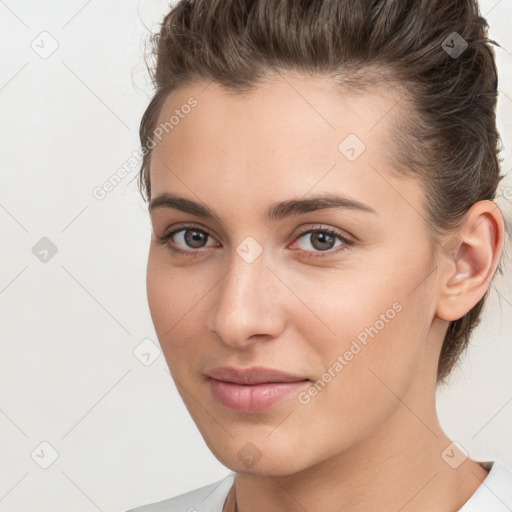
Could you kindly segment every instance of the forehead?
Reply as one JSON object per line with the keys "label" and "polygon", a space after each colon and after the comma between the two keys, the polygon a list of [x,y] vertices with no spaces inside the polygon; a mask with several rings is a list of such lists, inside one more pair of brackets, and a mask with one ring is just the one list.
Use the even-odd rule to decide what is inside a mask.
{"label": "forehead", "polygon": [[271,79],[245,96],[228,90],[215,82],[202,82],[180,88],[170,94],[162,107],[157,126],[164,127],[153,151],[150,172],[152,195],[171,190],[185,194],[212,197],[223,193],[222,199],[230,198],[257,203],[270,196],[276,197],[304,195],[310,190],[318,192],[342,187],[344,192],[364,193],[369,200],[380,193],[376,188],[382,188],[382,175],[394,170],[391,148],[393,122],[398,115],[404,115],[406,105],[400,90],[389,86],[375,86],[369,90],[343,91],[327,78],[282,75]]}
{"label": "forehead", "polygon": [[[196,136],[207,135],[209,139],[216,135],[227,143],[250,136],[255,143],[260,141],[285,148],[285,143],[302,139],[312,140],[335,134],[339,137],[352,128],[362,140],[369,137],[378,126],[377,134],[383,135],[396,114],[404,115],[407,104],[404,100],[403,90],[397,86],[389,83],[362,88],[339,87],[331,79],[324,77],[288,75],[278,75],[270,78],[247,93],[241,93],[225,88],[216,82],[200,82],[176,89],[167,97],[161,110],[157,124],[163,127],[174,116],[172,132],[179,137],[193,123]],[[224,136],[227,132],[233,137],[228,141]],[[274,139],[276,133],[285,138]],[[176,121],[182,126],[179,130]],[[195,106],[189,107],[192,101]]]}

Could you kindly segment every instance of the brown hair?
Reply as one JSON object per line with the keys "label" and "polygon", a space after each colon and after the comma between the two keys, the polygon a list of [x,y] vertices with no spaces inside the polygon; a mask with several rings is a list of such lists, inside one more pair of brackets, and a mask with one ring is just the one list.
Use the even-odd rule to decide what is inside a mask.
{"label": "brown hair", "polygon": [[[409,114],[396,120],[393,154],[401,172],[421,178],[426,188],[426,224],[434,235],[446,233],[460,224],[469,208],[479,200],[494,200],[500,179],[499,136],[496,125],[497,75],[494,52],[487,37],[487,22],[481,17],[477,0],[291,0],[180,0],[165,17],[159,33],[151,36],[157,65],[150,72],[156,91],[143,116],[140,127],[140,141],[145,151],[139,177],[139,188],[146,201],[151,197],[150,169],[151,149],[150,142],[163,103],[170,92],[178,87],[204,80],[213,80],[239,95],[250,92],[272,75],[284,71],[330,76],[339,86],[355,91],[381,84],[384,80],[399,85],[410,109]],[[483,298],[463,317],[450,323],[441,351],[437,373],[438,384],[444,382],[466,348],[472,331],[478,322],[489,288]]]}

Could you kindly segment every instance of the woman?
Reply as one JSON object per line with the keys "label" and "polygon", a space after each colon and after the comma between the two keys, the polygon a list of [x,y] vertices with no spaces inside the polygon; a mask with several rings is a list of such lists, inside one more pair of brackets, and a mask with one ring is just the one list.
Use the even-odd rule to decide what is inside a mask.
{"label": "woman", "polygon": [[475,0],[339,0],[305,1],[182,0],[167,14],[156,42],[155,94],[142,120],[140,134],[145,156],[140,177],[141,192],[148,201],[153,230],[147,270],[148,299],[154,327],[178,391],[210,450],[232,472],[226,479],[168,500],[134,509],[140,511],[367,511],[498,511],[512,508],[512,469],[501,461],[476,461],[442,431],[435,406],[435,386],[445,382],[467,344],[500,261],[504,240],[504,219],[494,200],[501,176],[495,115],[497,78],[494,56]]}

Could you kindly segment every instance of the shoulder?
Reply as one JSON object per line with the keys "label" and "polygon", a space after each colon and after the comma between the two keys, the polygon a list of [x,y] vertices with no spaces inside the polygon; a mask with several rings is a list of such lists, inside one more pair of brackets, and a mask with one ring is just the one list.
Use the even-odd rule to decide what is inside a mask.
{"label": "shoulder", "polygon": [[482,463],[491,471],[469,500],[458,512],[480,512],[484,510],[487,512],[509,512],[512,508],[512,467],[500,460],[496,460]]}
{"label": "shoulder", "polygon": [[231,473],[223,479],[210,484],[165,500],[148,504],[131,509],[125,512],[221,512],[226,498],[234,480],[234,473]]}

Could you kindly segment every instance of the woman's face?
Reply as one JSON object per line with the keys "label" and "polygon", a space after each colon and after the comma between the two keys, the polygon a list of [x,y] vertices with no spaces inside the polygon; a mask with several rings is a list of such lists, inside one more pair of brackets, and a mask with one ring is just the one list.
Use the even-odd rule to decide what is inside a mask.
{"label": "woman's face", "polygon": [[[160,115],[151,162],[152,237],[147,270],[148,301],[156,332],[177,389],[209,448],[222,463],[236,472],[290,474],[373,440],[411,425],[421,425],[417,417],[431,412],[442,327],[436,326],[436,287],[431,248],[426,226],[423,187],[415,180],[395,176],[390,155],[391,126],[403,104],[395,90],[380,88],[357,95],[336,93],[328,79],[288,76],[269,82],[247,98],[228,93],[215,83],[201,83],[174,91],[167,99]],[[263,367],[292,374],[303,381],[295,384],[252,387],[216,384],[208,375],[211,369],[226,366],[240,368]],[[164,200],[154,201],[166,193],[201,205],[202,209],[183,211]],[[321,209],[323,195],[340,196],[340,202]],[[289,393],[267,402],[266,396],[284,389]],[[155,241],[172,232],[167,244]],[[219,399],[222,389],[227,390],[225,400]]]}

